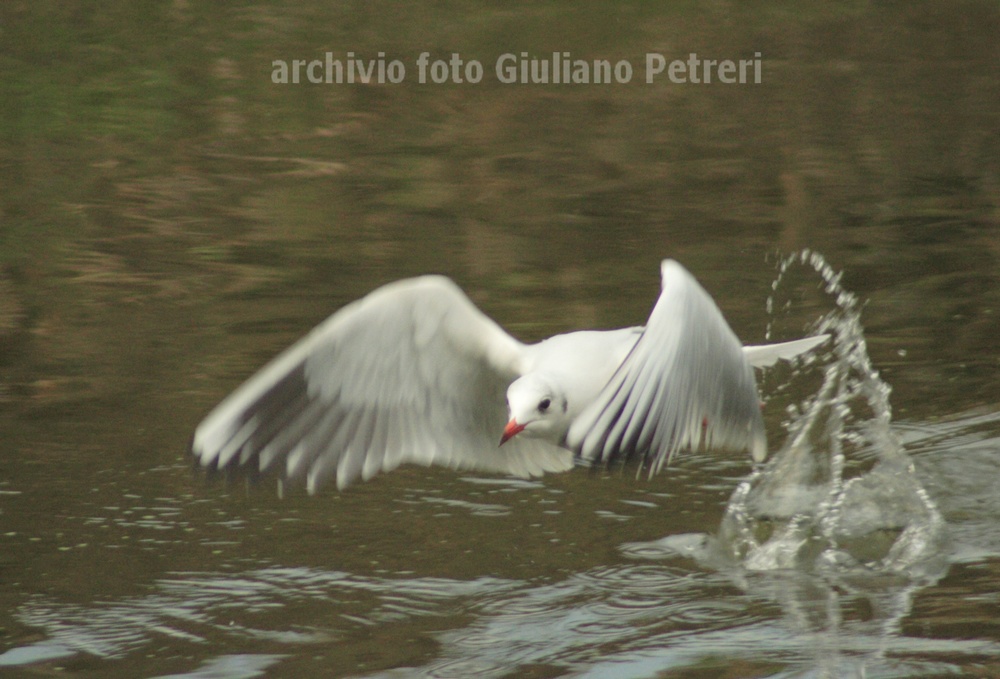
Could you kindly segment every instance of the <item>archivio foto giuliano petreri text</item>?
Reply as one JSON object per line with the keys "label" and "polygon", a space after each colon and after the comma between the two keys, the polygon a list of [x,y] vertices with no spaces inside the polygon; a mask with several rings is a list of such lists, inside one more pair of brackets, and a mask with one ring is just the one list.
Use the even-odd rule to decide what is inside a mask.
{"label": "archivio foto giuliano petreri text", "polygon": [[751,58],[731,59],[706,58],[695,53],[672,59],[661,53],[647,53],[634,64],[631,59],[575,59],[570,52],[554,52],[543,57],[525,52],[503,54],[486,65],[478,59],[467,59],[457,52],[438,59],[425,51],[409,62],[396,58],[388,58],[384,52],[378,52],[375,58],[367,58],[350,51],[342,56],[327,51],[322,59],[273,59],[271,79],[274,84],[395,84],[410,81],[420,84],[478,84],[489,78],[503,84],[582,85],[605,84],[627,84],[634,80],[648,84],[667,82],[675,84],[760,84],[762,80],[762,58],[760,52],[754,52]]}

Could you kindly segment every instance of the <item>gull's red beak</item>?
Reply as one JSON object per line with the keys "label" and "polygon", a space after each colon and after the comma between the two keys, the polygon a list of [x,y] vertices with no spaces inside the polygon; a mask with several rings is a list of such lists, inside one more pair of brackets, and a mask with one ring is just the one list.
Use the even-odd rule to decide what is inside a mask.
{"label": "gull's red beak", "polygon": [[525,425],[517,423],[516,419],[512,418],[506,425],[499,443],[501,446],[508,441],[508,440],[524,430]]}

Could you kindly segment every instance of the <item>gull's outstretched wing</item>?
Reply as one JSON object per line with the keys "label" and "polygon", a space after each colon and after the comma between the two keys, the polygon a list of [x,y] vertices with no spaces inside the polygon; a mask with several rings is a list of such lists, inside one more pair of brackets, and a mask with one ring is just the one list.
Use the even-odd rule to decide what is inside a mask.
{"label": "gull's outstretched wing", "polygon": [[766,456],[766,440],[755,379],[741,345],[710,296],[679,263],[667,259],[661,264],[662,290],[641,338],[596,400],[572,423],[566,442],[584,461],[605,463],[636,457],[650,463],[651,473],[660,469],[679,450],[698,447],[749,449],[756,460]]}
{"label": "gull's outstretched wing", "polygon": [[215,408],[196,429],[191,450],[203,466],[216,469],[252,463],[261,472],[282,461],[284,477],[305,480],[310,493],[332,476],[341,489],[360,476],[365,479],[406,462],[531,476],[572,467],[572,453],[542,441],[525,439],[498,448],[497,439],[506,422],[505,389],[520,373],[524,346],[479,311],[453,282],[441,276],[426,276],[388,284],[338,311],[243,384]]}

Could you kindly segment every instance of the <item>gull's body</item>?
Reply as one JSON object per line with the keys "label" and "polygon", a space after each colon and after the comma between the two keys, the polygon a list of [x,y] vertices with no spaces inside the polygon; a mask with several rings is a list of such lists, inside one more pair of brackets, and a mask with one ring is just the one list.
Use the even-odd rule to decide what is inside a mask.
{"label": "gull's body", "polygon": [[233,392],[197,427],[191,448],[204,466],[216,468],[253,463],[261,472],[280,462],[287,478],[305,478],[310,491],[333,476],[339,487],[407,462],[502,472],[527,477],[571,468],[575,459],[603,463],[637,456],[657,470],[679,450],[699,446],[747,449],[759,460],[767,453],[753,368],[806,352],[827,339],[823,336],[759,347],[743,347],[708,294],[682,266],[668,259],[662,263],[662,291],[645,327],[567,333],[530,345],[519,342],[479,311],[454,283],[442,276],[427,276],[390,283],[338,311]]}
{"label": "gull's body", "polygon": [[523,373],[547,376],[560,385],[567,394],[573,394],[574,398],[568,400],[567,416],[572,420],[582,413],[586,406],[595,401],[604,387],[631,351],[642,334],[642,326],[602,331],[579,331],[557,335],[525,348]]}

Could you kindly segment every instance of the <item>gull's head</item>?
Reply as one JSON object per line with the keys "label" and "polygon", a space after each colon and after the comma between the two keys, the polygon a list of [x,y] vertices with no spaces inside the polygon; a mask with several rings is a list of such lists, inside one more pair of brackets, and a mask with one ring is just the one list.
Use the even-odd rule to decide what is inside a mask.
{"label": "gull's head", "polygon": [[532,373],[513,381],[507,390],[508,421],[500,441],[500,446],[516,435],[521,434],[535,438],[541,438],[559,442],[565,434],[570,424],[567,400],[562,390],[550,379],[543,375]]}

